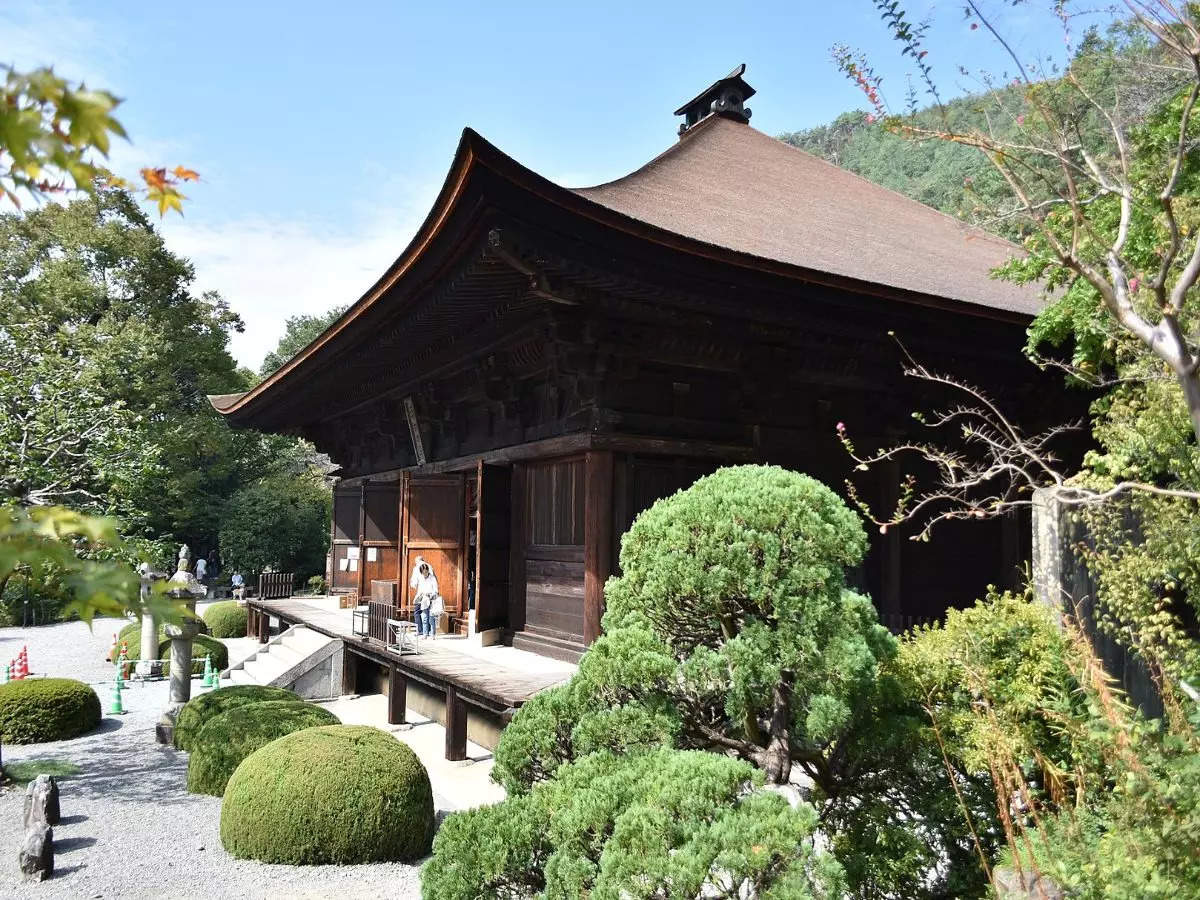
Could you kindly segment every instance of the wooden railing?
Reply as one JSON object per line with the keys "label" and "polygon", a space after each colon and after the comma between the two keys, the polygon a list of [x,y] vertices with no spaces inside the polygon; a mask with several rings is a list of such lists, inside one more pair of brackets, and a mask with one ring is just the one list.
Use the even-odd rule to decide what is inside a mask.
{"label": "wooden railing", "polygon": [[371,595],[368,605],[369,636],[374,640],[386,644],[388,640],[386,620],[397,618],[396,599],[399,584],[395,581],[381,580],[371,580]]}
{"label": "wooden railing", "polygon": [[293,595],[294,585],[294,573],[272,572],[261,573],[258,582],[258,598],[264,600],[289,598]]}

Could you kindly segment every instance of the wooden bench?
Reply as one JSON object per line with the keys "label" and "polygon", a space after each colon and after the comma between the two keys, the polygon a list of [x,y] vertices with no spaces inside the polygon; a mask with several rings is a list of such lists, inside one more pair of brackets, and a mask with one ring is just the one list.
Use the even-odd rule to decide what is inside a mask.
{"label": "wooden bench", "polygon": [[258,598],[263,600],[284,599],[292,597],[294,589],[295,578],[292,572],[265,572],[260,574],[258,581]]}

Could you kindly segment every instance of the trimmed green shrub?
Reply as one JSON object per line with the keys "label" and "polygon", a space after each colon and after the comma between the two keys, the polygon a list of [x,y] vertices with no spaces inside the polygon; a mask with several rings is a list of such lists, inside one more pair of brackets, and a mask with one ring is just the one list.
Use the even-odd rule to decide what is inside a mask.
{"label": "trimmed green shrub", "polygon": [[289,733],[311,727],[340,724],[340,720],[324,708],[302,701],[283,701],[275,700],[234,707],[208,719],[194,739],[188,764],[187,787],[190,792],[223,796],[229,778],[242,760],[270,742]]}
{"label": "trimmed green shrub", "polygon": [[429,852],[434,826],[432,793],[428,774],[411,748],[372,726],[337,726],[310,728],[281,737],[246,758],[228,781],[221,812],[220,833],[223,847],[235,857],[290,864],[343,864],[418,859]]}
{"label": "trimmed green shrub", "polygon": [[94,690],[86,684],[72,679],[58,678],[15,680],[0,687],[0,741],[13,744],[29,744],[69,739],[91,731],[99,724],[101,717],[101,703]]}
{"label": "trimmed green shrub", "polygon": [[193,698],[179,711],[174,730],[174,744],[177,749],[191,750],[195,739],[205,724],[213,717],[235,707],[267,701],[283,701],[302,702],[301,698],[293,692],[279,687],[252,685],[238,685],[218,689]]}
{"label": "trimmed green shrub", "polygon": [[435,838],[433,858],[421,872],[423,900],[459,900],[466,897],[721,897],[804,898],[843,896],[845,885],[841,868],[833,856],[813,845],[818,813],[806,802],[793,809],[781,795],[762,790],[763,774],[750,765],[715,753],[662,749],[619,756],[602,750],[559,768],[556,777],[502,803],[449,816]]}
{"label": "trimmed green shrub", "polygon": [[231,600],[216,603],[206,609],[203,615],[203,620],[207,623],[210,635],[215,638],[222,639],[243,637],[247,636],[248,612],[246,608]]}

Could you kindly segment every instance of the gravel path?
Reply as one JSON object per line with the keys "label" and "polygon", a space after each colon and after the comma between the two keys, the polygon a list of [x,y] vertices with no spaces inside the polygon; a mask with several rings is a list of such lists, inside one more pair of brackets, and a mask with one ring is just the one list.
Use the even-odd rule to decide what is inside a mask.
{"label": "gravel path", "polygon": [[[126,716],[105,716],[98,731],[68,742],[3,747],[4,761],[55,758],[77,763],[82,773],[59,780],[63,820],[55,829],[56,875],[42,884],[22,885],[16,862],[22,835],[23,790],[10,788],[0,793],[0,896],[18,898],[201,898],[332,897],[343,898],[419,897],[418,866],[396,863],[349,866],[285,866],[235,860],[222,849],[219,838],[220,798],[188,794],[185,789],[187,754],[159,746],[154,740],[154,724],[168,701],[166,682],[131,685],[123,694]],[[106,712],[110,703],[112,667],[102,660],[120,620],[98,620],[92,633],[80,622],[29,629],[0,628],[0,658],[5,662],[26,644],[34,673],[79,678],[93,683]]]}

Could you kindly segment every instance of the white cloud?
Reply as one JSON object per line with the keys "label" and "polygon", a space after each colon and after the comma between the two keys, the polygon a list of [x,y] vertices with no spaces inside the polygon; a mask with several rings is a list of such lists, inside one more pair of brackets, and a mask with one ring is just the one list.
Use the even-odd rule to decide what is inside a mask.
{"label": "white cloud", "polygon": [[196,290],[218,290],[245,322],[245,332],[232,335],[230,350],[239,362],[257,371],[265,354],[274,348],[283,333],[285,320],[289,315],[323,313],[334,305],[355,302],[399,255],[413,235],[422,217],[399,210],[337,227],[315,221],[287,221],[264,216],[213,224],[199,224],[175,218],[164,221],[160,227],[171,250],[191,260],[196,270]]}

